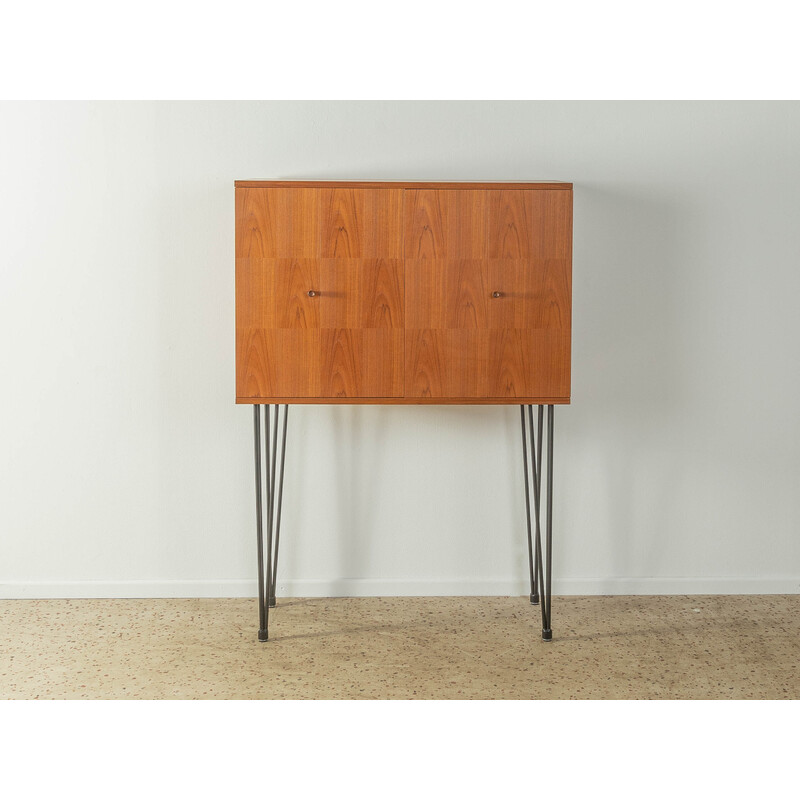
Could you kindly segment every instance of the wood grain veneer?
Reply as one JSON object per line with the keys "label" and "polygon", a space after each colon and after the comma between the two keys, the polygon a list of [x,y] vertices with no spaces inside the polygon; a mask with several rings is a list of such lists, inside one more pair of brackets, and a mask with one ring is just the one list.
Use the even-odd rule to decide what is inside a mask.
{"label": "wood grain veneer", "polygon": [[236,181],[236,325],[237,403],[303,402],[436,403],[567,403],[570,396],[572,185],[564,182],[488,183]]}

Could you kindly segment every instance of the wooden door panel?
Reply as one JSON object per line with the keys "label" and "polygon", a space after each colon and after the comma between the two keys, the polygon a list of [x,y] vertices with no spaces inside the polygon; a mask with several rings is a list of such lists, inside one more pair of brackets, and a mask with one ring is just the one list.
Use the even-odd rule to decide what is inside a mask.
{"label": "wooden door panel", "polygon": [[242,397],[401,397],[404,390],[404,299],[402,249],[402,189],[296,188],[241,188],[236,191],[237,317],[237,396]]}
{"label": "wooden door panel", "polygon": [[236,189],[236,258],[318,258],[320,246],[320,231],[319,220],[321,189],[269,189]]}
{"label": "wooden door panel", "polygon": [[235,251],[237,259],[244,258],[261,258],[274,255],[276,226],[280,210],[267,202],[267,190],[251,189],[237,189],[235,193],[236,206],[235,221]]}
{"label": "wooden door panel", "polygon": [[308,296],[308,290],[319,289],[319,266],[317,261],[312,259],[236,259],[236,328],[260,327],[265,328],[319,328],[319,304]]}
{"label": "wooden door panel", "polygon": [[569,329],[571,325],[571,307],[569,263],[562,259],[531,259],[526,260],[516,259],[489,259],[489,288],[500,293],[500,297],[492,299],[489,304],[488,324],[490,328],[529,329],[550,328]]}
{"label": "wooden door panel", "polygon": [[411,330],[443,328],[446,316],[447,278],[447,262],[443,259],[405,259],[405,311],[406,327]]}
{"label": "wooden door panel", "polygon": [[489,330],[488,343],[486,386],[487,396],[516,398],[535,397],[569,397],[570,379],[570,332],[562,330],[515,330]]}
{"label": "wooden door panel", "polygon": [[449,262],[446,272],[447,279],[444,326],[449,329],[470,329],[485,328],[487,323],[488,291],[487,287],[486,262],[471,259],[469,260],[454,260]]}
{"label": "wooden door panel", "polygon": [[572,255],[572,192],[553,190],[528,192],[531,196],[531,215],[529,223],[531,227],[531,238],[534,244],[531,255],[543,259],[563,259],[570,260]]}
{"label": "wooden door panel", "polygon": [[321,328],[404,328],[404,272],[402,259],[323,259],[319,262],[320,278],[319,284],[320,292],[319,301]]}
{"label": "wooden door panel", "polygon": [[486,396],[486,357],[488,350],[488,330],[428,329],[428,330],[406,330],[406,364],[405,391],[407,397],[438,398],[476,398]]}
{"label": "wooden door panel", "polygon": [[320,191],[321,241],[320,258],[384,258],[397,259],[402,258],[402,189],[342,189],[325,189]]}
{"label": "wooden door panel", "polygon": [[353,259],[337,258],[320,260],[320,290],[319,303],[322,334],[321,391],[325,397],[402,397],[404,393],[404,330],[403,265],[401,259]]}
{"label": "wooden door panel", "polygon": [[267,287],[265,273],[261,266],[261,259],[237,258],[235,262],[235,308],[236,330],[274,325],[275,317],[275,311],[270,292]]}
{"label": "wooden door panel", "polygon": [[552,330],[419,330],[406,332],[406,397],[481,398],[565,397],[569,395],[569,365],[570,335],[568,331]]}
{"label": "wooden door panel", "polygon": [[[312,259],[296,259],[274,262],[273,283],[273,297],[276,311],[275,315],[277,328],[318,328],[320,324],[320,316],[319,303],[316,297],[320,284],[319,261]],[[310,291],[315,293],[314,297],[309,296]]]}
{"label": "wooden door panel", "polygon": [[446,194],[447,222],[447,256],[457,258],[480,259],[487,257],[486,214],[486,191],[451,191]]}
{"label": "wooden door panel", "polygon": [[569,396],[569,331],[571,323],[570,245],[571,193],[558,191],[503,190],[471,191],[408,190],[405,197],[406,307],[406,393],[412,397],[512,398]]}
{"label": "wooden door panel", "polygon": [[331,329],[321,330],[322,359],[321,378],[321,396],[335,398],[382,397],[402,397],[404,393],[404,352],[403,331],[399,329],[376,328],[368,329]]}
{"label": "wooden door panel", "polygon": [[488,256],[486,232],[487,218],[486,212],[487,192],[466,190],[406,190],[404,194],[404,252],[407,259],[482,259]]}
{"label": "wooden door panel", "polygon": [[360,328],[405,328],[405,293],[404,264],[402,259],[379,259],[374,262],[364,265],[360,273]]}
{"label": "wooden door panel", "polygon": [[488,257],[495,259],[527,259],[533,254],[532,232],[530,223],[532,215],[531,191],[508,190],[488,191]]}
{"label": "wooden door panel", "polygon": [[407,313],[406,326],[413,329],[441,329],[486,328],[489,300],[487,266],[485,261],[474,259],[456,259],[438,260],[406,260],[405,273]]}
{"label": "wooden door panel", "polygon": [[318,329],[256,329],[237,329],[237,396],[242,398],[297,397],[315,397],[319,395],[319,369],[313,366],[319,361],[320,343],[320,333]]}
{"label": "wooden door panel", "polygon": [[486,230],[487,222],[486,192],[462,190],[414,190],[405,192],[404,207],[406,322],[406,396],[425,398],[476,398],[485,396],[489,298]]}
{"label": "wooden door panel", "polygon": [[487,193],[488,221],[488,258],[513,259],[570,259],[571,252],[572,193],[558,190],[491,190]]}

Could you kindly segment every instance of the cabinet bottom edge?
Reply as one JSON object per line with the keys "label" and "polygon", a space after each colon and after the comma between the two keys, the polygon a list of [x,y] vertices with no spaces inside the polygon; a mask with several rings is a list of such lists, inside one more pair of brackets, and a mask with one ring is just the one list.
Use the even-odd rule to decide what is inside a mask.
{"label": "cabinet bottom edge", "polygon": [[236,397],[236,404],[382,404],[405,405],[559,405],[572,403],[570,397],[497,398],[435,398],[381,397],[359,398],[338,397],[334,398],[306,397]]}

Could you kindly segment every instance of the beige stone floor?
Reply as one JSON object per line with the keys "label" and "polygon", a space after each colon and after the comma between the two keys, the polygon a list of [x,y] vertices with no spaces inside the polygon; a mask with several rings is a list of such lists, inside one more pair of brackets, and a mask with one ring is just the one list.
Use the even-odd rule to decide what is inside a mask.
{"label": "beige stone floor", "polygon": [[522,597],[282,599],[271,615],[270,642],[258,643],[255,599],[0,600],[0,698],[190,699],[323,698],[535,699],[543,698],[800,698],[800,595],[772,596],[634,596],[553,598],[554,641],[542,643],[539,612]]}

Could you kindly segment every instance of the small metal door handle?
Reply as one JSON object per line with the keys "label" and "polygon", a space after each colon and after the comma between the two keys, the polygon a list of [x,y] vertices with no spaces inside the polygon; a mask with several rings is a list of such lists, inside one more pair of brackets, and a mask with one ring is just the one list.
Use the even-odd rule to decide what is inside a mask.
{"label": "small metal door handle", "polygon": [[315,297],[317,293],[315,291],[311,290],[310,289],[307,293],[308,297],[312,297],[311,298]]}
{"label": "small metal door handle", "polygon": [[492,293],[492,297],[495,298],[499,298],[502,296],[500,291],[495,291]]}

